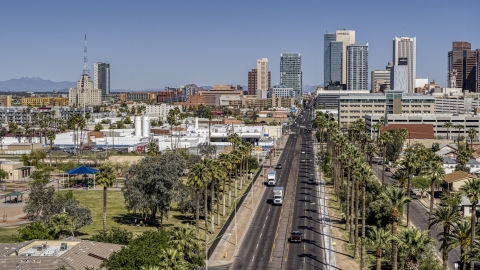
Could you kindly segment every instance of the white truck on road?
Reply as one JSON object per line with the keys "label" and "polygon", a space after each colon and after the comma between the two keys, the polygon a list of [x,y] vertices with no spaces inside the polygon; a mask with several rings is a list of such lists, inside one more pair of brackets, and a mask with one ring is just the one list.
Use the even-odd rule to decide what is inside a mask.
{"label": "white truck on road", "polygon": [[283,204],[284,190],[284,188],[282,187],[274,187],[273,190],[273,204]]}
{"label": "white truck on road", "polygon": [[272,186],[276,185],[276,171],[269,171],[267,174],[267,185],[274,185]]}

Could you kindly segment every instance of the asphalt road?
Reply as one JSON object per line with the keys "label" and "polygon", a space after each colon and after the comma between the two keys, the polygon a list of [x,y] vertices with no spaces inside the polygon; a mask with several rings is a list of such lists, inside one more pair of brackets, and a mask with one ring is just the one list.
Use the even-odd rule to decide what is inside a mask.
{"label": "asphalt road", "polygon": [[[284,205],[272,205],[273,187],[268,187],[262,198],[255,214],[237,254],[236,258],[229,269],[324,269],[323,260],[322,238],[318,205],[311,202],[318,201],[318,187],[314,181],[310,182],[307,178],[314,173],[314,156],[310,134],[302,130],[297,126],[310,124],[310,117],[304,110],[302,118],[298,118],[296,127],[291,129],[295,134],[290,135],[279,162],[282,164],[282,169],[277,169],[277,186],[287,187]],[[301,230],[306,241],[302,243],[288,243],[288,234],[293,230]],[[300,163],[301,159],[312,160]],[[305,154],[300,153],[304,150]]]}
{"label": "asphalt road", "polygon": [[[320,214],[320,191],[319,180],[315,178],[315,170],[314,165],[315,155],[311,133],[304,128],[299,131],[302,141],[300,159],[306,161],[300,163],[300,169],[298,173],[298,180],[296,188],[296,195],[293,213],[289,231],[302,231],[303,243],[288,243],[286,247],[288,254],[284,261],[283,269],[326,269],[323,236],[323,227]],[[301,120],[303,126],[310,127],[311,112],[306,111],[304,116]]]}
{"label": "asphalt road", "polygon": [[[425,207],[420,201],[414,199],[410,206],[410,218],[411,222],[414,226],[423,230],[428,230],[429,220],[428,222],[429,209]],[[450,269],[455,269],[455,263],[460,263],[460,249],[458,248],[449,252],[449,262],[448,264]],[[439,240],[442,236],[438,236],[443,233],[443,229],[441,226],[437,229],[432,228],[432,236],[436,242],[436,250],[440,259],[442,256],[440,251],[441,243]],[[381,181],[383,165],[378,165],[377,162],[382,158],[374,158],[372,165],[373,170],[376,172],[378,178]],[[391,178],[392,172],[385,172],[385,183],[391,185],[394,180]],[[406,218],[404,220],[406,223]]]}

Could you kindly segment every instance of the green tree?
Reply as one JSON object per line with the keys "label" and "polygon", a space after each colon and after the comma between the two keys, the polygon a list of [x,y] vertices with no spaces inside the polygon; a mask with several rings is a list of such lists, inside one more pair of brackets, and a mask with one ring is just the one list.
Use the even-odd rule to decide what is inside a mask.
{"label": "green tree", "polygon": [[463,171],[465,171],[466,167],[466,163],[470,160],[471,156],[471,154],[467,151],[460,151],[460,153],[458,153],[457,158],[458,163],[460,164]]}
{"label": "green tree", "polygon": [[242,142],[241,138],[240,137],[237,133],[233,133],[228,136],[228,143],[229,141],[232,145],[233,146],[233,150],[236,150],[236,147],[240,145]]}
{"label": "green tree", "polygon": [[52,217],[52,218],[49,223],[49,227],[58,238],[59,239],[61,239],[61,236],[66,232],[70,231],[70,225],[71,227],[70,220],[67,213],[61,213]]}
{"label": "green tree", "polygon": [[[411,198],[405,194],[403,189],[400,189],[392,187],[388,187],[380,196],[391,208],[390,217],[392,225],[392,236],[396,239],[398,228],[398,222],[400,221],[402,214],[403,206],[407,203],[411,201]],[[392,244],[392,269],[397,270],[397,264],[398,250],[397,241],[393,239]]]}
{"label": "green tree", "polygon": [[53,149],[53,141],[54,141],[56,137],[56,133],[55,130],[50,130],[52,129],[48,130],[46,135],[48,139],[50,142],[50,150],[49,154],[50,158],[50,166],[52,166],[52,160],[51,156]]}
{"label": "green tree", "polygon": [[170,242],[173,247],[183,254],[187,261],[196,265],[201,265],[203,261],[203,257],[200,257],[201,251],[202,246],[200,240],[196,237],[195,232],[195,228],[187,225],[183,225],[173,228],[170,232]]}
{"label": "green tree", "polygon": [[158,144],[154,141],[152,141],[154,140],[150,141],[146,147],[146,151],[147,155],[152,156],[158,156],[160,155],[159,148]]}
{"label": "green tree", "polygon": [[393,138],[390,132],[385,132],[380,135],[380,140],[379,138],[380,143],[383,147],[383,158],[382,177],[382,185],[384,184],[385,172],[385,167],[387,150],[387,146],[392,142],[393,142]]}
{"label": "green tree", "polygon": [[164,249],[160,249],[160,256],[161,260],[159,265],[161,269],[170,270],[188,270],[188,265],[183,258],[183,254],[179,251],[173,248],[168,248]]}
{"label": "green tree", "polygon": [[428,231],[421,231],[415,227],[411,227],[406,229],[399,232],[398,236],[394,236],[394,242],[398,242],[399,245],[403,253],[406,253],[405,264],[405,269],[419,269],[419,259],[425,254],[433,247],[434,241],[428,234]]}
{"label": "green tree", "polygon": [[360,167],[358,171],[358,175],[362,188],[362,227],[361,256],[361,269],[365,269],[365,248],[366,236],[365,232],[366,226],[366,189],[368,180],[373,178],[376,177],[374,172],[370,166],[369,166],[365,163],[363,163]]}
{"label": "green tree", "polygon": [[460,135],[461,130],[465,128],[464,125],[458,124],[453,127],[456,129],[458,129],[458,133],[456,134],[458,134],[457,138],[457,142],[460,143],[460,139],[461,133]]}
{"label": "green tree", "polygon": [[158,157],[147,156],[139,162],[132,165],[129,169],[125,179],[125,186],[121,189],[124,195],[126,207],[130,211],[138,211],[155,218],[157,211],[160,215],[160,223],[163,224],[163,219],[168,217],[175,191],[180,181],[178,176],[182,175],[186,168],[185,160],[181,154],[177,152],[167,152]]}
{"label": "green tree", "polygon": [[8,177],[8,172],[3,169],[0,169],[0,182],[4,181],[3,180],[3,179],[7,179]]}
{"label": "green tree", "polygon": [[96,175],[96,183],[101,186],[103,187],[103,232],[106,233],[106,222],[107,202],[107,188],[108,188],[112,187],[116,178],[116,175],[111,165],[107,164],[103,164],[99,169],[99,171]]}
{"label": "green tree", "polygon": [[105,233],[101,231],[94,235],[89,239],[92,241],[103,242],[108,243],[124,245],[129,245],[133,240],[133,233],[129,230],[117,227],[113,227]]}
{"label": "green tree", "polygon": [[[476,221],[476,215],[477,203],[480,199],[480,180],[479,178],[475,178],[473,179],[468,179],[467,181],[460,189],[461,194],[462,194],[468,198],[472,206],[471,210],[471,241],[470,246],[471,244],[470,250],[473,250],[474,246],[472,245],[475,243]],[[471,263],[470,269],[473,270],[474,268],[474,263]]]}
{"label": "green tree", "polygon": [[[204,162],[200,162],[196,164],[195,163],[188,175],[188,185],[195,189],[196,193],[196,228],[197,236],[199,231],[199,213],[200,205],[199,207],[200,197],[199,199],[200,194],[200,190],[205,187],[210,180],[212,176],[211,177],[211,172]],[[207,214],[205,213],[205,220],[207,220]],[[207,231],[207,227],[206,225],[205,231]],[[205,208],[205,212],[208,210]],[[206,204],[206,199],[205,202]]]}
{"label": "green tree", "polygon": [[37,222],[33,222],[28,224],[24,227],[18,229],[19,234],[18,239],[20,242],[32,240],[36,239],[41,240],[53,240],[54,238],[50,233],[50,231],[41,224],[43,223]]}
{"label": "green tree", "polygon": [[102,123],[97,123],[94,128],[95,133],[96,132],[100,132],[103,128],[103,127]]}
{"label": "green tree", "polygon": [[460,251],[461,269],[466,270],[467,265],[468,261],[468,249],[472,244],[472,230],[471,223],[466,220],[462,219],[454,225],[451,229],[451,231],[445,239],[439,239],[447,245],[442,247],[442,249],[449,251],[458,247],[460,247]]}
{"label": "green tree", "polygon": [[468,131],[468,136],[470,140],[470,149],[473,150],[473,141],[476,136],[478,133],[478,131],[474,128],[470,128]]}
{"label": "green tree", "polygon": [[422,197],[425,192],[430,186],[430,179],[427,177],[423,175],[413,177],[411,185],[421,191]]}
{"label": "green tree", "polygon": [[435,184],[440,183],[442,182],[445,176],[445,172],[443,167],[443,163],[442,159],[438,159],[437,158],[430,160],[426,165],[426,170],[425,174],[430,180],[430,202],[429,221],[431,218],[431,214],[433,213],[434,197],[434,188]]}
{"label": "green tree", "polygon": [[391,241],[391,233],[388,231],[381,228],[374,227],[369,233],[369,237],[367,240],[367,244],[372,250],[376,258],[376,270],[381,270],[381,267],[383,254],[389,245]]}
{"label": "green tree", "polygon": [[440,207],[435,209],[429,224],[429,229],[433,227],[437,230],[439,226],[443,226],[443,236],[442,251],[443,269],[448,270],[448,254],[449,252],[447,240],[450,233],[451,228],[461,219],[457,208],[445,207]]}
{"label": "green tree", "polygon": [[127,124],[132,124],[132,120],[131,120],[130,116],[126,116],[124,120],[124,123]]}

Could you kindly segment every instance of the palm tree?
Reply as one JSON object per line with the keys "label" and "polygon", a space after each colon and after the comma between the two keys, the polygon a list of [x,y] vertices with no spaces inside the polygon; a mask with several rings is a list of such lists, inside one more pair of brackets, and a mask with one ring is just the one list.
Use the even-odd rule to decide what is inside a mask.
{"label": "palm tree", "polygon": [[232,143],[233,149],[234,150],[236,150],[236,147],[242,143],[242,141],[240,137],[237,133],[233,133],[228,136],[228,142]]}
{"label": "palm tree", "polygon": [[[214,207],[213,207],[215,195],[214,191],[216,183],[217,183],[222,179],[226,178],[226,173],[222,168],[219,161],[217,160],[213,160],[207,159],[208,163],[208,167],[211,172],[212,180],[210,184],[211,192],[211,232],[214,233],[214,210],[213,212]],[[217,195],[217,225],[218,225],[220,221],[219,214],[219,199]],[[218,196],[219,192],[217,192]]]}
{"label": "palm tree", "polygon": [[457,143],[460,143],[460,135],[461,137],[460,132],[463,128],[464,130],[464,125],[458,124],[459,125],[455,125],[454,128],[457,129],[458,129]]}
{"label": "palm tree", "polygon": [[384,132],[384,133],[380,135],[380,143],[383,147],[383,159],[382,178],[382,185],[384,184],[385,172],[386,153],[386,149],[388,144],[392,142],[393,142],[393,138],[390,132]]}
{"label": "palm tree", "polygon": [[396,178],[396,182],[398,187],[401,188],[406,189],[407,187],[408,180],[409,176],[407,171],[402,169],[395,171]]}
{"label": "palm tree", "polygon": [[454,125],[450,122],[446,122],[443,126],[445,128],[447,128],[447,140],[451,139],[450,138],[450,128],[454,127],[452,126]]}
{"label": "palm tree", "polygon": [[50,222],[49,223],[49,227],[53,229],[54,234],[58,236],[58,239],[61,239],[62,233],[63,232],[68,231],[71,226],[71,223],[67,213],[60,213],[51,218]]}
{"label": "palm tree", "polygon": [[372,166],[372,162],[373,158],[377,153],[378,155],[378,149],[376,145],[372,143],[368,144],[366,152],[366,153],[369,158],[369,165]]}
{"label": "palm tree", "polygon": [[[404,190],[392,187],[388,187],[382,192],[380,196],[390,207],[392,209],[390,213],[390,219],[392,223],[392,236],[395,237],[397,236],[398,227],[398,223],[401,219],[403,206],[407,203],[411,201],[410,197],[405,195]],[[397,265],[398,249],[397,242],[394,240],[392,240],[392,270],[397,270]]]}
{"label": "palm tree", "polygon": [[48,131],[46,135],[48,139],[50,142],[50,154],[49,152],[50,160],[50,166],[52,166],[52,159],[51,157],[53,145],[53,141],[54,141],[56,137],[56,133],[55,130],[51,130],[53,129],[49,130]]}
{"label": "palm tree", "polygon": [[[473,178],[475,179],[469,179],[460,189],[460,191],[464,196],[468,197],[469,200],[472,206],[471,217],[471,246],[470,250],[474,249],[473,248],[473,245],[475,241],[475,233],[476,227],[475,229],[476,221],[476,214],[477,204],[480,199],[480,179],[478,178]],[[474,263],[471,263],[470,268],[472,270],[474,269]]]}
{"label": "palm tree", "polygon": [[146,147],[146,151],[147,155],[152,156],[159,156],[160,152],[159,153],[159,148],[158,144],[154,141],[153,140],[149,142]]}
{"label": "palm tree", "polygon": [[472,245],[472,240],[471,235],[473,231],[471,229],[471,223],[464,219],[460,219],[460,221],[455,224],[451,229],[451,231],[445,239],[439,239],[443,242],[446,243],[444,247],[442,244],[442,249],[445,249],[449,251],[458,247],[460,247],[460,255],[462,266],[461,270],[466,270],[468,259],[468,247]]}
{"label": "palm tree", "polygon": [[442,243],[443,251],[442,249],[443,269],[448,270],[448,255],[449,249],[445,247],[447,247],[447,238],[450,232],[451,227],[453,227],[461,218],[459,212],[456,208],[448,207],[441,207],[434,210],[432,217],[429,224],[429,229],[433,227],[436,229],[440,226],[444,227],[443,228],[443,245]]}
{"label": "palm tree", "polygon": [[473,141],[476,136],[478,133],[478,131],[476,129],[472,128],[471,127],[468,131],[468,136],[470,139],[470,149],[472,152],[473,148]]}
{"label": "palm tree", "polygon": [[201,245],[198,238],[196,237],[194,228],[190,226],[186,225],[182,225],[175,227],[170,231],[170,240],[173,247],[179,251],[184,254],[187,259],[193,257],[200,252]]}
{"label": "palm tree", "polygon": [[239,162],[240,168],[240,176],[241,174],[240,183],[240,189],[244,188],[243,187],[244,173],[245,175],[244,166],[244,162],[246,155],[247,150],[245,146],[244,145],[240,145],[236,151],[237,151],[240,158],[240,164]]}
{"label": "palm tree", "polygon": [[462,151],[458,153],[457,158],[458,163],[462,166],[462,170],[465,171],[466,163],[470,160],[471,156],[470,152],[466,151]]}
{"label": "palm tree", "polygon": [[[410,194],[410,189],[411,175],[418,166],[419,166],[418,161],[418,156],[411,150],[406,153],[402,162],[403,166],[406,168],[408,176],[407,185],[407,191],[406,189],[407,194]],[[410,216],[410,203],[408,203],[407,206],[407,227],[409,226]]]}
{"label": "palm tree", "polygon": [[115,172],[112,167],[108,164],[103,164],[99,169],[101,170],[97,173],[96,180],[97,184],[101,185],[103,188],[103,233],[106,234],[106,222],[107,200],[107,188],[112,187],[114,182],[116,178]]}
{"label": "palm tree", "polygon": [[365,163],[363,163],[360,167],[358,171],[359,180],[361,181],[362,187],[362,236],[361,247],[362,245],[361,252],[361,269],[365,269],[365,243],[366,237],[365,233],[366,223],[366,192],[367,180],[369,180],[376,176],[375,175],[375,174],[371,167],[369,166]]}
{"label": "palm tree", "polygon": [[[199,195],[200,197],[200,191],[204,186],[207,180],[211,178],[211,173],[209,169],[205,165],[203,162],[199,162],[194,164],[192,168],[187,177],[188,185],[194,188],[196,192],[196,232],[198,236],[199,230],[199,213],[200,205],[199,207],[200,200]],[[204,229],[207,230],[207,227]]]}
{"label": "palm tree", "polygon": [[378,140],[380,135],[380,132],[383,126],[381,125],[383,124],[377,123],[372,126],[373,128],[376,132],[376,136],[375,140]]}
{"label": "palm tree", "polygon": [[[398,242],[403,251],[407,254],[405,261],[405,269],[418,269],[419,265],[418,259],[426,252],[431,249],[435,241],[429,236],[427,231],[422,231],[414,227],[411,227],[406,229],[399,232],[398,236],[394,236],[394,242]],[[396,265],[395,264],[395,268],[391,267],[396,270]]]}
{"label": "palm tree", "polygon": [[[231,192],[230,188],[231,184],[231,172],[233,169],[233,165],[230,158],[230,155],[223,153],[222,152],[219,156],[219,159],[218,159],[222,167],[226,169],[228,171],[229,177],[229,196]],[[227,177],[223,178],[223,186],[222,190],[223,194],[223,205],[222,216],[225,216],[225,204],[226,204],[225,200],[226,194],[225,195],[226,187],[226,178]],[[229,202],[229,207],[230,205],[230,200]]]}
{"label": "palm tree", "polygon": [[391,232],[387,231],[382,228],[376,228],[376,227],[369,231],[369,237],[367,240],[367,245],[373,249],[374,254],[376,258],[376,270],[381,270],[381,266],[383,254],[391,240]]}
{"label": "palm tree", "polygon": [[431,180],[430,185],[431,183],[430,190],[430,200],[429,221],[432,217],[434,201],[434,187],[436,183],[440,183],[444,178],[445,176],[445,172],[443,166],[443,161],[440,159],[433,159],[428,162],[426,168],[427,166],[426,173],[427,177]]}
{"label": "palm tree", "polygon": [[184,270],[188,269],[187,261],[183,259],[183,254],[179,251],[177,249],[171,248],[166,248],[161,250],[160,251],[160,268],[166,270]]}
{"label": "palm tree", "polygon": [[232,163],[234,166],[234,168],[236,171],[234,186],[234,194],[235,200],[237,197],[237,181],[239,178],[239,174],[238,169],[240,164],[242,160],[241,154],[238,150],[238,149],[233,151],[228,155],[231,155],[231,159]]}

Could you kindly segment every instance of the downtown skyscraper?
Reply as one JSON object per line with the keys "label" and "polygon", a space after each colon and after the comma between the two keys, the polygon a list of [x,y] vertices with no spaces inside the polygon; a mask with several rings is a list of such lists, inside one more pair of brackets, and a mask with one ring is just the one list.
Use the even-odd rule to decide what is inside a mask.
{"label": "downtown skyscraper", "polygon": [[301,103],[302,89],[302,79],[301,58],[301,54],[297,53],[282,53],[280,56],[280,84],[290,88],[293,88],[294,92],[294,96],[297,101]]}
{"label": "downtown skyscraper", "polygon": [[324,34],[324,86],[333,85],[338,85],[340,84],[345,85],[347,82],[347,63],[346,50],[347,46],[351,45],[355,43],[355,31],[343,29],[344,30],[336,30],[335,34],[331,33]]}
{"label": "downtown skyscraper", "polygon": [[448,75],[449,87],[456,88],[462,88],[463,91],[468,90],[471,92],[480,92],[480,49],[472,50],[470,42],[460,41],[454,41],[452,44],[452,51],[448,51]]}
{"label": "downtown skyscraper", "polygon": [[93,88],[96,89],[101,89],[102,96],[109,95],[110,93],[110,64],[98,62],[94,64],[94,84]]}
{"label": "downtown skyscraper", "polygon": [[[416,68],[416,37],[411,38],[407,37],[395,37],[393,40],[393,62],[394,66],[403,65],[407,65],[408,75],[408,93],[415,93]],[[396,89],[391,88],[395,91]]]}
{"label": "downtown skyscraper", "polygon": [[347,75],[346,73],[347,81],[347,90],[364,90],[368,89],[368,44],[364,45],[354,44],[356,45],[350,45],[346,47],[346,61],[347,69],[346,67]]}

